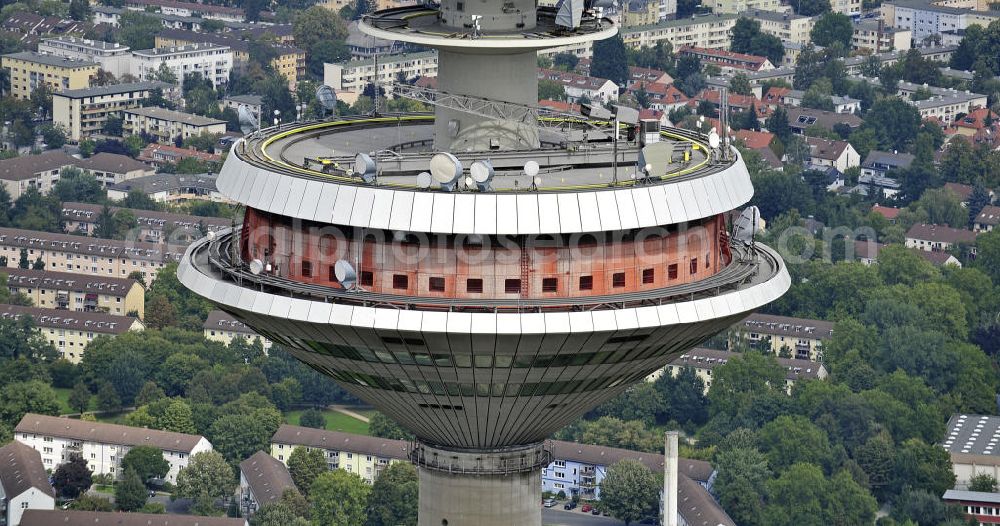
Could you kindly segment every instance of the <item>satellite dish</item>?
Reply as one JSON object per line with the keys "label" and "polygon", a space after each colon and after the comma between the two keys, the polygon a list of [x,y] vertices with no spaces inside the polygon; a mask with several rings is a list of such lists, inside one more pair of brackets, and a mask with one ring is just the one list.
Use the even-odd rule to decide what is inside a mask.
{"label": "satellite dish", "polygon": [[438,182],[442,190],[451,191],[455,189],[456,183],[461,176],[463,171],[462,163],[451,153],[443,152],[433,156],[430,162],[430,173],[433,179]]}
{"label": "satellite dish", "polygon": [[715,149],[719,148],[721,141],[719,134],[713,130],[709,135],[709,144],[711,148]]}
{"label": "satellite dish", "polygon": [[474,188],[476,184],[474,180],[471,176],[467,176],[464,180],[464,184],[466,188],[470,189]]}
{"label": "satellite dish", "polygon": [[318,87],[315,94],[318,101],[325,111],[329,111],[332,115],[336,113],[337,99],[335,91],[329,85],[323,85]]}
{"label": "satellite dish", "polygon": [[733,238],[741,242],[746,246],[751,246],[753,242],[755,234],[760,230],[760,212],[757,206],[750,206],[743,210],[740,216],[735,222],[733,226]]}
{"label": "satellite dish", "polygon": [[643,170],[647,175],[651,172],[653,168],[652,164],[647,163],[647,164],[644,165]]}
{"label": "satellite dish", "polygon": [[357,283],[357,274],[353,266],[348,261],[341,259],[335,263],[334,273],[337,280],[345,289],[352,289]]}
{"label": "satellite dish", "polygon": [[489,160],[475,161],[470,167],[470,177],[473,180],[479,191],[489,191],[491,181],[495,174],[494,168]]}
{"label": "satellite dish", "polygon": [[533,178],[539,173],[540,167],[537,162],[532,160],[525,163],[523,168],[525,175]]}
{"label": "satellite dish", "polygon": [[209,231],[206,235],[207,239],[210,241],[214,241],[216,238],[216,233],[213,231]]}
{"label": "satellite dish", "polygon": [[253,259],[249,265],[250,272],[255,275],[259,275],[264,269],[264,263],[259,259]]}
{"label": "satellite dish", "polygon": [[377,169],[375,161],[368,154],[362,153],[358,153],[356,156],[353,168],[354,175],[361,177],[365,182],[370,184],[375,181],[376,171]]}
{"label": "satellite dish", "polygon": [[418,188],[425,190],[429,188],[432,182],[432,175],[428,172],[422,172],[417,175],[417,184]]}
{"label": "satellite dish", "polygon": [[585,4],[584,0],[560,0],[557,5],[557,13],[555,19],[555,25],[569,29],[577,29],[581,24]]}
{"label": "satellite dish", "polygon": [[248,135],[258,130],[258,116],[245,104],[240,104],[237,109],[238,119],[240,124],[241,130],[244,135]]}

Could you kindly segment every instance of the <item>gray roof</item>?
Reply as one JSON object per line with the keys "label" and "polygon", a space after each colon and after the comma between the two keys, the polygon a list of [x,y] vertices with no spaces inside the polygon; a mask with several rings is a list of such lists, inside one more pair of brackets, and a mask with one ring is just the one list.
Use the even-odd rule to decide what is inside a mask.
{"label": "gray roof", "polygon": [[[181,42],[188,42],[192,44],[213,44],[217,46],[225,46],[240,52],[249,52],[251,42],[248,40],[242,40],[239,36],[242,32],[214,33],[198,32],[181,29],[168,29],[156,33],[158,37],[169,40],[173,40]],[[301,53],[302,51],[291,46],[286,46],[270,44],[271,48],[280,54],[295,53]]]}
{"label": "gray roof", "polygon": [[[711,369],[724,365],[731,359],[741,356],[741,353],[702,348],[693,348],[671,362],[670,365],[680,367],[688,367],[704,369]],[[778,357],[777,361],[786,371],[786,380],[815,379],[825,377],[825,372],[820,373],[823,365],[809,360],[784,358]]]}
{"label": "gray roof", "polygon": [[954,501],[975,502],[1000,504],[1000,493],[983,492],[960,490],[951,489],[946,491],[941,499],[948,501]]}
{"label": "gray roof", "polygon": [[125,296],[138,282],[132,279],[102,276],[98,274],[86,275],[45,270],[23,269],[15,267],[0,269],[0,274],[7,274],[8,287],[27,287],[69,291],[98,292],[96,293]]}
{"label": "gray roof", "polygon": [[66,90],[52,95],[70,98],[83,98],[141,91],[152,90],[157,88],[164,89],[169,89],[175,86],[170,84],[158,81],[127,83],[72,90]]}
{"label": "gray roof", "polygon": [[75,165],[79,168],[85,170],[118,174],[125,174],[138,171],[154,173],[156,169],[149,165],[125,155],[117,154],[106,152],[101,152],[91,157],[78,161]]}
{"label": "gray roof", "polygon": [[174,122],[181,122],[190,125],[200,127],[221,124],[226,124],[226,121],[205,117],[198,115],[171,110],[159,107],[140,107],[142,108],[125,109],[124,113],[143,116],[149,118]]}
{"label": "gray roof", "polygon": [[684,519],[688,526],[736,526],[735,522],[715,500],[709,492],[700,484],[681,473],[678,477],[678,512]]}
{"label": "gray roof", "polygon": [[386,458],[402,460],[407,460],[410,447],[408,441],[387,439],[334,431],[330,431],[282,424],[270,440],[274,443],[287,444],[297,446],[301,445],[339,451],[347,451]]}
{"label": "gray roof", "polygon": [[205,329],[211,330],[215,329],[235,332],[243,334],[257,334],[254,330],[247,326],[242,322],[238,320],[221,310],[214,310],[209,313],[203,327]]}
{"label": "gray roof", "polygon": [[1000,417],[991,415],[954,414],[949,420],[946,426],[946,433],[943,439],[942,447],[950,453],[1000,457]]}
{"label": "gray roof", "polygon": [[852,128],[860,127],[863,121],[860,117],[852,114],[845,114],[800,107],[791,107],[786,109],[788,116],[789,126],[796,128],[806,128],[812,125],[817,125],[827,129],[832,129],[834,125],[842,123],[847,125]]}
{"label": "gray roof", "polygon": [[756,19],[772,21],[784,21],[804,19],[811,18],[793,13],[786,13],[763,10],[755,9],[751,9],[740,13],[741,16]]}
{"label": "gray roof", "polygon": [[242,104],[255,105],[262,105],[262,96],[256,95],[246,94],[248,95],[236,95],[228,96],[223,99],[226,101],[230,101]]}
{"label": "gray roof", "polygon": [[75,165],[79,160],[65,153],[61,150],[50,150],[37,155],[20,156],[0,161],[0,179],[12,181],[25,180],[34,177],[36,173],[49,171]]}
{"label": "gray roof", "polygon": [[51,38],[42,39],[42,43],[60,43],[71,44],[103,50],[123,51],[127,51],[130,47],[114,42],[106,42],[102,40],[96,40],[80,38],[65,35]]}
{"label": "gray roof", "polygon": [[208,192],[217,192],[217,176],[213,174],[156,174],[137,178],[110,185],[107,189],[126,193],[132,190],[136,190],[147,194],[166,191],[171,191],[186,188],[194,188]]}
{"label": "gray roof", "polygon": [[28,413],[21,420],[15,428],[15,434],[25,433],[133,447],[142,446],[153,446],[165,451],[190,453],[203,438],[202,436],[114,424],[87,421]]}
{"label": "gray roof", "polygon": [[240,518],[210,517],[189,515],[106,512],[99,512],[68,510],[39,510],[27,509],[24,513],[20,522],[21,526],[183,526],[246,526],[247,520]]}
{"label": "gray roof", "polygon": [[[408,53],[401,53],[385,55],[381,55],[378,59],[380,64],[394,64],[421,59],[437,59],[438,54],[436,50]],[[346,68],[354,68],[362,66],[369,66],[373,65],[373,59],[368,58],[336,63],[336,65]]]}
{"label": "gray roof", "polygon": [[263,451],[259,451],[239,464],[239,468],[257,503],[261,506],[280,500],[285,489],[294,489],[295,485],[286,466],[280,461]]}
{"label": "gray roof", "polygon": [[[554,460],[564,460],[597,466],[608,466],[624,459],[633,459],[639,461],[655,473],[662,473],[664,468],[664,456],[660,454],[634,451],[625,449],[554,440],[550,444]],[[699,482],[707,482],[711,479],[714,469],[709,462],[698,460],[679,458],[679,473]]]}
{"label": "gray roof", "polygon": [[153,243],[137,242],[92,238],[60,233],[53,233],[14,228],[0,227],[0,245],[31,249],[53,250],[70,253],[106,257],[114,257],[134,259],[143,259],[155,262],[165,262],[169,260],[179,260],[183,254],[170,252],[168,247]]}
{"label": "gray roof", "polygon": [[829,339],[832,335],[834,324],[827,321],[754,313],[735,326],[741,329],[769,335],[788,336],[819,339]]}
{"label": "gray roof", "polygon": [[189,45],[149,49],[143,50],[135,50],[131,53],[135,55],[146,56],[160,56],[176,54],[196,51],[219,50],[229,50],[231,46],[225,45],[220,45],[209,43],[197,43]]}
{"label": "gray roof", "polygon": [[957,229],[942,225],[922,224],[915,224],[906,232],[905,237],[908,238],[933,242],[940,242],[944,243],[955,244],[963,242],[968,243],[973,243],[976,241],[977,233],[964,229]]}
{"label": "gray roof", "polygon": [[4,494],[8,500],[22,494],[31,488],[35,488],[54,498],[55,494],[50,484],[44,467],[39,452],[31,447],[16,441],[13,441],[0,448],[0,485],[3,489]]}
{"label": "gray roof", "polygon": [[[942,5],[938,2],[934,0],[892,0],[886,3],[894,6],[926,11],[961,15],[965,15],[971,12],[969,9],[953,7]],[[1000,17],[1000,12],[991,10],[973,12],[978,16],[993,16]]]}
{"label": "gray roof", "polygon": [[52,55],[26,51],[12,54],[3,55],[4,58],[9,58],[32,62],[57,67],[76,68],[97,67],[96,63]]}
{"label": "gray roof", "polygon": [[[202,224],[211,231],[231,226],[231,220],[215,217],[209,217],[158,211],[111,206],[110,209],[113,214],[119,210],[126,210],[134,215],[139,226],[151,228],[159,227],[164,228],[168,225],[181,228],[195,228]],[[103,205],[73,202],[64,202],[61,215],[64,221],[95,222],[103,211]]]}
{"label": "gray roof", "polygon": [[1000,206],[986,205],[977,216],[975,221],[980,224],[993,225],[993,226],[1000,225]]}
{"label": "gray roof", "polygon": [[655,24],[629,27],[621,30],[622,34],[625,35],[646,31],[666,28],[690,26],[737,19],[740,16],[736,14],[714,13],[703,15],[696,15],[689,18],[685,18],[661,21]]}
{"label": "gray roof", "polygon": [[915,158],[912,154],[902,153],[895,153],[873,150],[869,152],[861,166],[869,167],[877,164],[904,168],[909,167]]}
{"label": "gray roof", "polygon": [[0,305],[0,319],[19,319],[25,316],[29,316],[33,319],[36,326],[43,328],[66,329],[92,332],[96,334],[105,334],[116,335],[129,331],[139,320],[133,317],[116,315],[93,311],[76,311],[12,305]]}

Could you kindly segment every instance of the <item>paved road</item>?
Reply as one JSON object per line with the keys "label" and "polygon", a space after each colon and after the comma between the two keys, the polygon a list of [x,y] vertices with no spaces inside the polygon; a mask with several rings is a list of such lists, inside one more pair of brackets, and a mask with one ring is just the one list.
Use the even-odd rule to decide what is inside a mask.
{"label": "paved road", "polygon": [[613,518],[601,516],[594,516],[589,513],[583,513],[579,511],[579,507],[574,510],[569,511],[562,509],[561,505],[558,507],[548,508],[544,508],[542,512],[542,523],[547,526],[623,526],[624,523]]}

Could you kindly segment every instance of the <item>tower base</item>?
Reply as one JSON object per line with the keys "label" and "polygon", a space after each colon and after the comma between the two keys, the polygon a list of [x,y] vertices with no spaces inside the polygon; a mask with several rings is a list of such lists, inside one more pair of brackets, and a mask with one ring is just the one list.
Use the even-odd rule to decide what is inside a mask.
{"label": "tower base", "polygon": [[449,450],[418,444],[410,456],[418,468],[419,491],[418,526],[541,526],[541,469],[550,462],[551,454],[540,444],[492,451]]}

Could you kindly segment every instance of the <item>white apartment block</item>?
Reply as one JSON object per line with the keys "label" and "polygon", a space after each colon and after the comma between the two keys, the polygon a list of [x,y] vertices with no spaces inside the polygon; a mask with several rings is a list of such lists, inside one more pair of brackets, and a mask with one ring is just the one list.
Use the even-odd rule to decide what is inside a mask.
{"label": "white apartment block", "polygon": [[882,22],[873,20],[866,20],[854,23],[854,30],[852,38],[852,50],[867,50],[873,53],[884,53],[890,51],[905,51],[911,49],[912,39],[912,31],[908,29],[894,28]]}
{"label": "white apartment block", "polygon": [[862,0],[831,0],[831,12],[842,14],[851,17],[859,17],[862,13]]}
{"label": "white apartment block", "polygon": [[912,40],[917,45],[928,36],[965,29],[972,25],[988,26],[991,22],[1000,19],[1000,12],[987,10],[975,11],[965,7],[958,7],[947,2],[935,2],[931,0],[894,0],[883,3],[881,9],[881,18],[894,27],[912,31]]}
{"label": "white apartment block", "polygon": [[66,91],[53,94],[52,110],[54,123],[67,130],[70,140],[79,141],[93,134],[101,133],[109,117],[113,115],[120,116],[122,110],[141,106],[150,96],[153,90],[160,89],[166,96],[174,87],[170,84],[155,81],[111,85]]}
{"label": "white apartment block", "polygon": [[308,450],[318,449],[324,452],[329,470],[340,469],[357,474],[368,484],[372,484],[383,470],[395,462],[408,462],[409,443],[405,441],[380,438],[282,424],[271,440],[271,456],[286,465],[289,457],[296,447],[304,447]]}
{"label": "white apartment block", "polygon": [[131,71],[131,57],[130,48],[121,44],[66,36],[44,39],[38,44],[38,52],[84,61],[99,63],[100,68],[112,74],[117,78]]}
{"label": "white apartment block", "polygon": [[757,9],[773,11],[778,11],[782,9],[782,5],[780,0],[711,0],[702,4],[702,5],[711,9],[713,13],[738,14]]}
{"label": "white apartment block", "polygon": [[217,88],[227,84],[233,65],[233,53],[228,46],[205,43],[181,46],[132,51],[131,72],[141,81],[157,80],[156,74],[162,64],[166,64],[176,77],[179,85],[187,74],[199,73]]}
{"label": "white apartment block", "polygon": [[0,524],[7,526],[19,526],[22,516],[26,510],[53,510],[55,505],[55,493],[50,483],[39,453],[30,447],[15,441],[0,448]]}
{"label": "white apartment block", "polygon": [[144,133],[155,137],[158,143],[173,144],[178,137],[182,140],[205,133],[212,134],[222,134],[226,132],[226,121],[201,116],[157,107],[144,107],[123,110],[124,120],[123,127],[126,133],[137,134]]}
{"label": "white apartment block", "polygon": [[53,470],[67,461],[73,453],[80,453],[94,474],[107,474],[117,477],[120,471],[121,459],[132,448],[140,446],[151,446],[161,450],[170,467],[165,480],[174,484],[179,470],[186,468],[192,455],[213,449],[211,443],[203,436],[65,418],[27,413],[15,428],[14,439],[33,448],[41,453],[43,467]]}
{"label": "white apartment block", "polygon": [[425,52],[388,55],[378,57],[378,73],[376,78],[374,61],[372,59],[354,60],[348,62],[324,64],[324,83],[338,91],[348,91],[359,93],[369,84],[377,81],[380,86],[386,87],[395,83],[400,76],[409,79],[419,77],[437,77],[438,59],[436,50]]}
{"label": "white apartment block", "polygon": [[623,28],[621,32],[626,45],[633,48],[637,48],[654,46],[658,41],[669,41],[676,51],[686,45],[702,48],[715,49],[729,49],[730,43],[730,32],[738,18],[736,14],[710,14],[687,19],[664,21],[654,25]]}
{"label": "white apartment block", "polygon": [[816,17],[801,16],[790,12],[780,12],[755,9],[740,14],[759,22],[761,32],[775,36],[785,42],[790,42],[804,45],[810,42],[810,33],[814,25]]}

